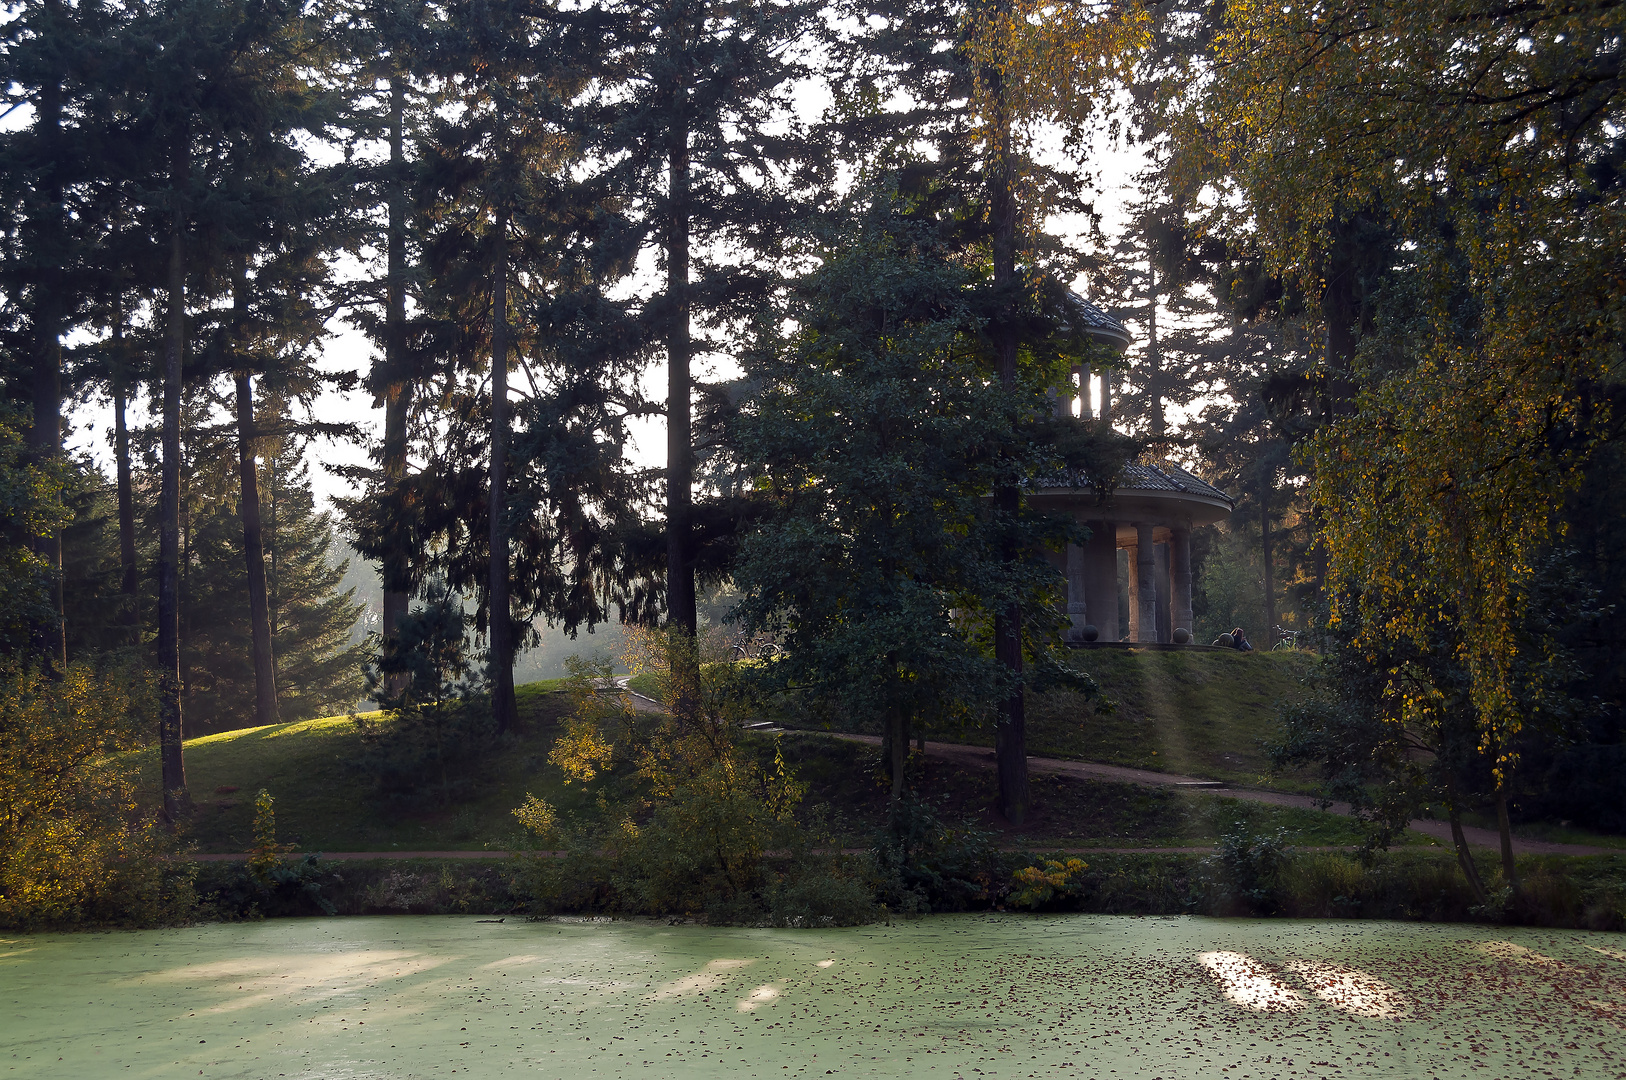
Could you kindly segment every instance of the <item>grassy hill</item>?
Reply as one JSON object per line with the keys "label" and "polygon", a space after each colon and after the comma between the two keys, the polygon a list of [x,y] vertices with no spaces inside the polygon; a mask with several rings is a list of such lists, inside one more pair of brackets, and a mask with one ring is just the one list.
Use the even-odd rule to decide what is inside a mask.
{"label": "grassy hill", "polygon": [[[554,723],[569,705],[556,680],[519,687],[520,730],[489,764],[475,797],[451,807],[409,806],[375,797],[368,782],[352,765],[361,750],[361,735],[351,718],[340,716],[227,732],[188,740],[185,745],[187,780],[195,807],[186,832],[202,852],[242,852],[251,842],[254,797],[262,787],[276,798],[278,837],[307,851],[474,850],[499,843],[516,829],[509,813],[530,789],[562,808],[577,809],[584,800],[580,787],[568,788],[558,780],[556,770],[542,768],[554,737]],[[156,753],[146,752],[141,763],[143,787],[152,791],[158,784]]]}
{"label": "grassy hill", "polygon": [[[439,851],[509,849],[517,837],[511,811],[532,791],[568,814],[593,815],[600,811],[580,785],[568,785],[546,758],[569,700],[556,681],[519,688],[521,726],[479,770],[470,797],[447,805],[401,803],[378,795],[353,763],[361,750],[361,733],[348,717],[334,717],[205,736],[186,743],[187,775],[195,806],[186,834],[202,852],[241,852],[251,844],[253,797],[262,787],[276,797],[278,836],[305,851]],[[1253,780],[1263,765],[1256,741],[1269,732],[1273,697],[1287,692],[1305,665],[1304,658],[1095,650],[1080,655],[1118,705],[1106,713],[1071,694],[1051,694],[1033,702],[1031,747],[1034,754],[1085,758]],[[923,766],[920,788],[942,798],[946,816],[979,818],[1011,843],[1038,846],[1179,846],[1212,843],[1220,831],[1245,817],[1261,828],[1286,827],[1307,844],[1349,843],[1354,837],[1344,820],[1318,813],[1244,805],[1219,796],[1061,778],[1035,779],[1035,811],[1023,830],[1006,830],[990,811],[997,790],[992,772],[932,761]],[[885,813],[885,790],[874,778],[877,751],[806,731],[783,737],[785,756],[810,785],[809,803],[825,803],[840,814],[852,841],[859,844]],[[148,752],[141,762],[148,790],[157,787],[156,759]],[[761,753],[772,753],[772,739],[758,735]]]}
{"label": "grassy hill", "polygon": [[1268,761],[1261,745],[1277,733],[1277,705],[1294,695],[1316,661],[1309,654],[1293,652],[1175,651],[1107,648],[1072,651],[1072,665],[1094,676],[1111,708],[1103,708],[1070,691],[1038,695],[1029,706],[1029,753],[1180,773],[1252,786],[1283,786],[1279,776],[1267,782]]}
{"label": "grassy hill", "polygon": [[[1102,648],[1070,651],[1067,658],[1074,667],[1093,676],[1103,693],[1094,701],[1069,690],[1028,696],[1028,750],[1031,755],[1091,761],[1182,774],[1248,786],[1294,787],[1293,778],[1267,778],[1268,763],[1262,744],[1276,733],[1278,704],[1292,696],[1313,667],[1314,657],[1296,652],[1169,651],[1132,648]],[[935,730],[928,726],[928,738],[992,746],[991,730]],[[863,728],[839,718],[803,716],[788,721],[796,726],[841,730]]]}

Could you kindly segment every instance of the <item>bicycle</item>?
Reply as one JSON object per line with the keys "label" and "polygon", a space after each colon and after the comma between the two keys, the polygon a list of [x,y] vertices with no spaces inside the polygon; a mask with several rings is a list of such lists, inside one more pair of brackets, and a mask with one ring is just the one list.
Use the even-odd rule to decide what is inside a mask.
{"label": "bicycle", "polygon": [[1297,651],[1297,639],[1301,631],[1284,629],[1281,625],[1272,628],[1278,640],[1272,645],[1272,651]]}
{"label": "bicycle", "polygon": [[753,642],[749,639],[741,638],[731,643],[733,654],[732,661],[737,662],[741,660],[764,659],[769,659],[778,654],[779,649],[776,643],[769,641],[756,642],[754,654],[752,650]]}

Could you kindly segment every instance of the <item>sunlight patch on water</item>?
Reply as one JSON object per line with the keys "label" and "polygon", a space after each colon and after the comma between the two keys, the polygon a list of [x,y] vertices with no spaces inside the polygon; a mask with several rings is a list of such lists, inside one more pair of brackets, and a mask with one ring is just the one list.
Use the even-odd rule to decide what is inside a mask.
{"label": "sunlight patch on water", "polygon": [[1405,998],[1399,991],[1366,972],[1308,960],[1289,962],[1285,967],[1302,979],[1313,994],[1327,1004],[1355,1015],[1378,1019],[1397,1019],[1408,1015],[1409,1007]]}
{"label": "sunlight patch on water", "polygon": [[780,990],[770,985],[764,985],[753,989],[747,997],[738,1002],[737,1009],[741,1012],[750,1012],[763,1005],[770,1004],[780,996]]}
{"label": "sunlight patch on water", "polygon": [[725,973],[754,964],[754,959],[719,958],[708,962],[703,970],[667,983],[648,996],[652,1000],[662,1000],[678,997],[706,993],[719,987],[725,980]]}
{"label": "sunlight patch on water", "polygon": [[121,981],[123,985],[136,986],[153,983],[184,984],[212,983],[230,997],[207,1008],[210,1013],[228,1013],[259,1006],[290,994],[299,994],[307,1000],[325,1000],[388,980],[419,976],[456,958],[452,957],[431,957],[415,952],[376,950],[351,951],[276,957],[256,956],[167,968]]}
{"label": "sunlight patch on water", "polygon": [[1258,1011],[1299,1011],[1307,1005],[1301,995],[1281,982],[1264,966],[1245,954],[1230,951],[1200,952],[1196,959],[1213,978],[1226,998],[1237,1005]]}

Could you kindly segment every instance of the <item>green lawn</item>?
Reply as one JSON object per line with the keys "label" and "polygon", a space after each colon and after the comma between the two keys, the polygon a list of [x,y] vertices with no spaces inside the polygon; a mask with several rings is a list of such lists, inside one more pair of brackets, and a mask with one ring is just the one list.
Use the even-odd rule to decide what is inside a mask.
{"label": "green lawn", "polygon": [[[1028,695],[1028,750],[1031,755],[1099,762],[1183,774],[1243,785],[1299,789],[1306,785],[1297,777],[1267,777],[1268,762],[1261,744],[1276,733],[1278,703],[1292,696],[1315,662],[1310,654],[1282,652],[1176,651],[1106,648],[1069,651],[1069,663],[1094,677],[1104,694],[1094,702],[1071,690]],[[790,708],[783,717],[789,725],[830,730],[864,730],[863,726]],[[992,746],[992,731],[984,729],[937,729],[927,723],[927,738]]]}
{"label": "green lawn", "polygon": [[[253,797],[262,787],[276,797],[278,837],[304,851],[417,851],[507,849],[515,842],[516,824],[509,813],[532,791],[569,815],[595,816],[600,810],[581,785],[569,785],[545,759],[569,700],[554,681],[519,688],[521,726],[479,778],[475,797],[449,806],[411,806],[379,797],[352,763],[361,741],[349,717],[333,717],[200,737],[186,744],[187,774],[194,805],[186,836],[203,852],[241,852],[251,844]],[[1347,844],[1356,841],[1347,821],[1329,814],[1253,806],[1218,796],[1064,778],[1034,777],[1035,810],[1025,828],[1007,830],[990,810],[996,795],[994,773],[929,760],[918,764],[918,787],[940,801],[945,819],[978,819],[1004,843],[1031,846],[1186,846],[1212,843],[1219,833],[1241,819],[1258,829],[1286,828],[1297,844]],[[875,777],[876,749],[814,733],[790,732],[779,742],[789,763],[810,786],[808,805],[826,806],[845,842],[862,845],[885,817],[886,789]],[[145,787],[156,788],[156,760],[150,752],[140,759]],[[775,751],[770,736],[751,736],[765,759]]]}
{"label": "green lawn", "polygon": [[1293,787],[1284,777],[1267,778],[1268,762],[1261,744],[1276,735],[1278,704],[1292,697],[1315,662],[1309,654],[1288,652],[1162,651],[1127,649],[1089,649],[1067,654],[1074,666],[1092,674],[1114,707],[1109,712],[1067,690],[1033,697],[1029,705],[1029,752],[1036,755],[1062,757],[1180,773],[1250,786]]}
{"label": "green lawn", "polygon": [[[374,797],[367,779],[351,767],[361,741],[349,717],[332,717],[203,736],[185,743],[187,781],[195,805],[185,833],[202,852],[242,852],[251,844],[253,800],[262,787],[275,796],[279,840],[297,844],[302,851],[474,850],[505,846],[518,825],[509,814],[529,790],[565,809],[575,809],[584,801],[580,786],[567,787],[545,759],[554,737],[556,721],[569,704],[557,681],[530,684],[518,690],[521,727],[496,758],[477,798],[449,807],[409,807]],[[150,751],[142,754],[142,783],[147,790],[157,789],[156,755]]]}

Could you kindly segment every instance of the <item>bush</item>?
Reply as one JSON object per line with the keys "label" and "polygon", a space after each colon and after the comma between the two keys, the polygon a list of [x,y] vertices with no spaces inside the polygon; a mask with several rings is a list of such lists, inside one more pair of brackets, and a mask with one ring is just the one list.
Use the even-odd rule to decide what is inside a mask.
{"label": "bush", "polygon": [[1008,875],[992,845],[991,834],[969,821],[953,827],[944,823],[935,806],[908,791],[891,805],[886,825],[874,838],[873,854],[878,873],[877,894],[889,910],[905,914],[963,910],[991,905],[1002,892]]}
{"label": "bush", "polygon": [[1212,901],[1222,910],[1233,909],[1238,913],[1267,915],[1276,913],[1280,905],[1279,886],[1292,852],[1286,843],[1287,831],[1282,829],[1268,835],[1256,832],[1245,822],[1239,822],[1221,835],[1215,854],[1206,863],[1214,894]]}
{"label": "bush", "polygon": [[448,592],[441,591],[436,599],[400,620],[397,637],[367,666],[367,692],[386,709],[383,719],[354,718],[361,735],[361,750],[353,765],[371,779],[377,791],[387,798],[406,803],[425,802],[440,806],[470,796],[477,782],[475,766],[498,749],[500,740],[482,684],[466,654],[467,618]]}
{"label": "bush", "polygon": [[[685,717],[638,715],[624,695],[603,693],[612,678],[609,664],[571,660],[568,685],[574,707],[548,758],[572,782],[597,788],[599,811],[594,823],[561,820],[550,805],[532,796],[514,812],[537,849],[523,857],[521,880],[537,915],[566,910],[612,911],[630,914],[703,916],[713,923],[844,924],[866,920],[876,913],[871,863],[814,854],[817,844],[834,845],[826,830],[797,818],[806,787],[794,775],[778,745],[766,759],[743,739],[742,721],[752,713],[749,689],[732,664],[700,664],[684,639],[634,634],[628,639],[656,653],[634,658],[633,669],[656,674],[667,696],[686,699]],[[675,667],[698,681],[675,691],[669,673]]]}
{"label": "bush", "polygon": [[1019,868],[1012,878],[1013,889],[1009,898],[1010,906],[1037,910],[1046,908],[1059,898],[1063,900],[1075,898],[1082,890],[1084,883],[1082,876],[1089,867],[1082,859],[1069,858],[1064,860],[1046,860],[1042,866],[1030,866]]}
{"label": "bush", "polygon": [[268,883],[257,882],[242,863],[204,863],[197,878],[201,912],[208,917],[227,920],[320,915],[427,914],[474,914],[503,916],[524,911],[524,904],[516,890],[511,865],[497,861],[377,860],[337,863],[311,855],[280,865]]}
{"label": "bush", "polygon": [[175,845],[152,811],[137,803],[131,751],[145,744],[155,727],[156,699],[149,677],[126,668],[104,671],[76,663],[57,676],[16,664],[0,668],[0,756],[0,925],[17,928],[57,925],[156,925],[185,919],[192,909],[191,864],[169,860]]}

